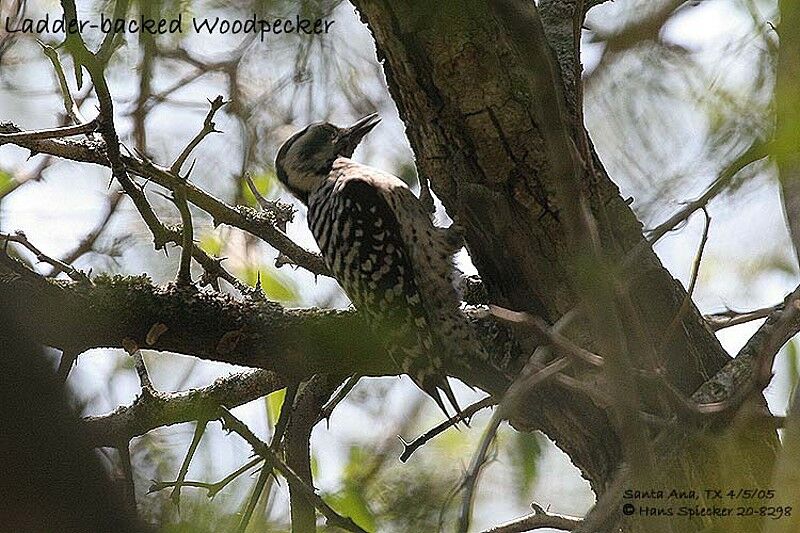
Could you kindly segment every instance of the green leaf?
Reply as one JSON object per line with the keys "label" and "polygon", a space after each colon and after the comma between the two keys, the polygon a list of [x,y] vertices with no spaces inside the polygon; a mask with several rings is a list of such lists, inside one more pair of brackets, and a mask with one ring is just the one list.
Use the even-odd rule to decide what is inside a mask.
{"label": "green leaf", "polygon": [[363,528],[374,532],[377,528],[375,515],[369,506],[363,490],[364,486],[361,481],[365,470],[369,468],[373,458],[370,452],[359,446],[354,445],[349,448],[348,461],[343,470],[344,478],[344,487],[338,491],[330,494],[327,498],[333,507],[340,513],[350,517]]}
{"label": "green leaf", "polygon": [[270,423],[274,426],[278,419],[286,396],[286,389],[284,388],[267,395],[266,399],[267,409],[267,413]]}
{"label": "green leaf", "polygon": [[538,433],[515,432],[513,436],[513,441],[511,451],[514,458],[515,471],[515,480],[517,484],[518,494],[522,501],[527,501],[529,493],[533,486],[536,480],[538,471],[538,462],[542,453],[542,447],[541,438]]}
{"label": "green leaf", "polygon": [[199,247],[208,254],[214,257],[218,257],[221,255],[223,244],[222,240],[216,231],[211,231],[201,236],[199,243]]}
{"label": "green leaf", "polygon": [[374,514],[370,509],[362,493],[355,486],[349,486],[331,495],[326,497],[331,506],[339,513],[352,519],[363,528],[369,531],[376,531],[376,523]]}
{"label": "green leaf", "polygon": [[13,188],[15,184],[15,181],[12,174],[4,170],[0,169],[0,197],[2,197],[5,193]]}
{"label": "green leaf", "polygon": [[[262,197],[268,198],[274,189],[277,178],[274,172],[266,172],[250,176]],[[252,207],[258,207],[258,203],[246,180],[242,178],[241,185],[241,196],[245,204]]]}
{"label": "green leaf", "polygon": [[260,275],[262,290],[269,299],[280,302],[292,302],[297,300],[297,296],[296,291],[290,280],[272,268],[264,266],[260,267],[254,267],[248,266],[240,275],[245,283],[253,287],[257,284]]}

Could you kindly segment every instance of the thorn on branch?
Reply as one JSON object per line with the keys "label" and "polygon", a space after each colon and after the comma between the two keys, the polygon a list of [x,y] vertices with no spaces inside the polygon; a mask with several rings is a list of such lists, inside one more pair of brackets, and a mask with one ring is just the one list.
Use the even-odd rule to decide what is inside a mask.
{"label": "thorn on branch", "polygon": [[483,533],[518,533],[546,528],[567,531],[572,531],[582,524],[583,520],[563,515],[550,513],[537,504],[532,502],[531,506],[533,513],[523,517],[489,529]]}
{"label": "thorn on branch", "polygon": [[361,377],[360,375],[353,375],[348,378],[336,392],[334,396],[322,407],[315,423],[325,420],[327,428],[330,428],[330,418],[335,408],[357,384]]}
{"label": "thorn on branch", "polygon": [[58,269],[64,272],[74,281],[91,285],[92,283],[88,275],[61,261],[53,258],[45,254],[30,242],[24,232],[17,231],[13,234],[6,234],[0,233],[0,239],[3,243],[3,251],[7,256],[8,243],[13,242],[22,246],[35,255],[37,261],[49,264],[53,267]]}
{"label": "thorn on branch", "polygon": [[220,94],[213,101],[209,99],[210,108],[207,114],[200,132],[193,138],[176,159],[169,169],[172,174],[179,175],[180,170],[188,157],[197,145],[208,135],[212,133],[222,133],[216,127],[213,119],[218,110],[227,103]]}
{"label": "thorn on branch", "polygon": [[230,432],[234,432],[248,442],[256,453],[264,458],[266,469],[275,469],[292,484],[298,488],[306,499],[319,510],[322,515],[326,518],[328,525],[335,526],[354,533],[368,533],[364,529],[357,525],[351,518],[340,515],[323,500],[317,493],[315,488],[309,485],[296,473],[286,465],[280,457],[271,450],[269,446],[254,434],[242,421],[237,418],[225,407],[220,407],[220,418],[224,428]]}
{"label": "thorn on branch", "polygon": [[265,198],[259,191],[249,172],[244,172],[244,178],[250,190],[254,196],[260,208],[272,217],[274,225],[282,232],[286,232],[288,223],[293,222],[295,211],[293,205],[277,201],[271,201]]}
{"label": "thorn on branch", "polygon": [[474,403],[463,410],[462,414],[454,416],[443,422],[416,438],[410,442],[405,441],[402,437],[398,436],[403,445],[404,449],[399,458],[401,462],[406,462],[415,451],[426,444],[430,440],[442,433],[462,420],[462,416],[470,422],[474,414],[483,409],[497,404],[497,400],[492,397],[488,397]]}
{"label": "thorn on branch", "polygon": [[[229,484],[238,477],[263,461],[262,457],[256,457],[241,467],[218,482],[212,483],[186,480],[179,484],[185,487],[193,487],[207,489],[207,498],[212,499]],[[154,493],[178,485],[178,481],[160,481],[152,480],[148,493]]]}
{"label": "thorn on branch", "polygon": [[174,484],[173,490],[170,495],[170,500],[175,504],[178,509],[180,508],[180,492],[184,482],[191,461],[196,451],[209,422],[208,418],[202,418],[197,421],[193,437],[186,455],[179,470],[178,475]]}

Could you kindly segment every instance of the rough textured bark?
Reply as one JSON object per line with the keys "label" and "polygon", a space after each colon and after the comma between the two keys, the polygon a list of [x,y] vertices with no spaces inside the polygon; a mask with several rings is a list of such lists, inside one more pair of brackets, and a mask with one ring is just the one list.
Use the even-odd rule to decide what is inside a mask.
{"label": "rough textured bark", "polygon": [[[317,373],[326,373],[333,379],[356,374],[367,376],[396,375],[397,371],[381,347],[379,339],[354,311],[309,309],[287,310],[278,304],[259,300],[239,301],[215,292],[153,286],[147,277],[96,277],[91,285],[48,281],[34,274],[23,276],[4,273],[0,255],[0,302],[16,316],[23,316],[33,339],[75,355],[92,348],[121,347],[124,340],[129,339],[142,348],[192,355],[204,359],[272,370],[279,374],[283,383],[307,379]],[[518,357],[519,347],[512,333],[481,312],[472,320],[483,343],[495,359],[506,359],[510,353]],[[480,375],[455,373],[470,384],[490,390]],[[159,335],[153,335],[154,327],[165,330]]]}
{"label": "rough textured bark", "polygon": [[[574,59],[576,31],[576,2],[552,1],[540,3],[561,70],[568,69],[566,76],[548,77],[553,51],[536,45],[538,27],[531,25],[527,34],[504,24],[496,2],[391,2],[383,0],[354,0],[354,4],[376,40],[378,58],[383,64],[390,92],[397,105],[416,157],[420,176],[429,180],[451,216],[466,228],[468,250],[487,287],[490,300],[505,307],[532,312],[554,321],[579,303],[568,236],[573,231],[565,214],[574,208],[558,192],[568,186],[584,195],[597,229],[602,250],[612,264],[621,265],[626,257],[625,281],[635,326],[655,339],[651,344],[671,381],[684,392],[693,392],[729,359],[692,304],[669,336],[661,336],[678,313],[687,294],[643,241],[642,227],[597,159],[582,123],[578,63]],[[600,493],[608,482],[620,456],[618,440],[605,412],[581,395],[546,386],[530,402],[529,424],[545,431],[573,460]],[[584,164],[582,172],[566,176],[551,149],[566,127]],[[535,24],[541,24],[534,2],[517,2],[515,8]],[[558,98],[567,99],[568,121],[563,121],[550,104]],[[644,362],[644,353],[625,353],[632,364]],[[526,23],[517,16],[516,27]]]}
{"label": "rough textured bark", "polygon": [[[328,377],[324,375],[317,375],[302,386],[298,393],[293,407],[290,421],[286,428],[285,440],[286,460],[288,466],[310,485],[313,485],[312,478],[310,442],[311,433],[318,420],[318,414],[330,396],[334,387],[330,386]],[[289,487],[291,502],[291,521],[293,533],[312,533],[316,531],[316,511],[312,503],[307,501],[301,490],[294,484],[290,482]]]}

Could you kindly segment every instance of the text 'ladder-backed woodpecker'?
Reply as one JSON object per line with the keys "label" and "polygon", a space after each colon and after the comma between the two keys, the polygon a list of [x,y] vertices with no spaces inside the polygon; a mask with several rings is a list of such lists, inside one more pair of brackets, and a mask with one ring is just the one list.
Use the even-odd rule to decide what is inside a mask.
{"label": "text 'ladder-backed woodpecker'", "polygon": [[362,138],[380,122],[377,114],[372,114],[345,128],[326,123],[314,123],[293,135],[281,147],[276,158],[276,172],[283,184],[308,207],[308,223],[327,265],[356,307],[385,341],[386,348],[401,371],[405,373],[446,412],[441,392],[456,411],[460,410],[443,370],[447,361],[461,361],[481,348],[473,336],[452,283],[454,268],[451,257],[461,246],[461,238],[457,231],[433,226],[430,215],[401,179],[377,169],[357,163],[350,158]]}

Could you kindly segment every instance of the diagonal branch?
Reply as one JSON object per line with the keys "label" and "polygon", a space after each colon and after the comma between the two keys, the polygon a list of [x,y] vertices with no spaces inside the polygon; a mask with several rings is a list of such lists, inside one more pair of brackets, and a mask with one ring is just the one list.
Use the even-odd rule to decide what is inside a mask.
{"label": "diagonal branch", "polygon": [[673,230],[688,219],[694,212],[706,206],[710,200],[718,195],[728,187],[732,179],[745,167],[768,156],[770,148],[767,143],[756,141],[749,148],[726,167],[704,193],[694,200],[688,202],[680,209],[666,220],[648,233],[648,242],[653,243],[659,240],[667,233]]}
{"label": "diagonal branch", "polygon": [[[224,223],[248,232],[260,238],[275,248],[292,263],[315,274],[328,275],[328,270],[319,254],[311,253],[295,243],[283,232],[276,227],[277,221],[271,210],[260,212],[244,207],[233,207],[223,202],[194,185],[186,184],[186,192],[188,201],[210,214],[216,224]],[[36,153],[47,154],[74,161],[89,163],[110,167],[110,163],[100,144],[89,142],[68,141],[57,139],[33,140],[24,138],[13,143]],[[172,189],[182,180],[167,168],[141,158],[122,155],[121,160],[130,173],[139,176],[168,189]],[[16,126],[7,122],[0,124],[0,133],[12,133],[22,131]],[[140,212],[147,213],[147,207],[141,206]],[[138,201],[139,195],[134,191],[134,202]]]}
{"label": "diagonal branch", "polygon": [[296,487],[309,502],[325,516],[329,525],[338,527],[356,533],[368,533],[350,518],[340,515],[333,509],[317,494],[316,489],[309,485],[296,473],[290,468],[271,450],[269,446],[255,435],[248,427],[225,408],[221,408],[221,419],[224,426],[228,429],[237,433],[252,446],[254,451],[263,457],[268,464],[288,480],[290,484]]}
{"label": "diagonal branch", "polygon": [[406,462],[414,452],[435,437],[451,427],[455,426],[460,421],[465,420],[469,421],[473,415],[482,409],[496,405],[497,400],[490,396],[472,404],[464,409],[461,413],[448,419],[422,434],[409,443],[400,438],[403,445],[403,451],[399,458],[401,462]]}
{"label": "diagonal branch", "polygon": [[34,254],[38,262],[48,263],[55,269],[66,272],[69,277],[75,281],[80,282],[89,282],[88,276],[84,273],[77,270],[69,264],[49,256],[45,254],[30,242],[22,231],[17,231],[12,235],[0,233],[0,240],[4,249],[10,241],[19,244]]}
{"label": "diagonal branch", "polygon": [[213,101],[209,99],[210,109],[205,119],[201,130],[188,144],[177,158],[170,168],[170,172],[178,176],[184,163],[196,146],[208,135],[212,133],[221,133],[217,130],[213,119],[217,111],[228,102],[224,101],[222,96],[218,95]]}

